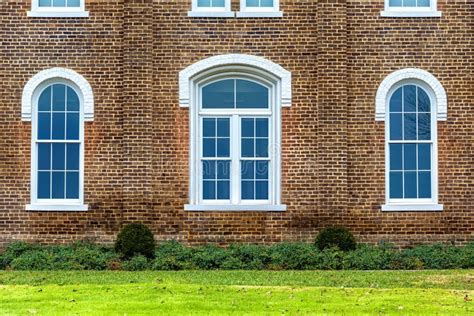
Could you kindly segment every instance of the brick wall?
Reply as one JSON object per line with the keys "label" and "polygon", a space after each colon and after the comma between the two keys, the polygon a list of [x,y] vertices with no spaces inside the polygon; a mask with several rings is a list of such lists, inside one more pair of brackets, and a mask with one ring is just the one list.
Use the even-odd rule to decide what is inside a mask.
{"label": "brick wall", "polygon": [[[122,223],[140,221],[152,227],[158,239],[176,239],[188,243],[271,242],[312,239],[322,227],[333,224],[348,225],[363,242],[393,241],[404,245],[417,242],[448,241],[463,242],[474,239],[473,193],[474,139],[473,31],[474,5],[472,1],[438,0],[443,18],[382,18],[383,0],[280,0],[284,18],[258,19],[188,18],[188,0],[85,1],[91,17],[84,19],[26,18],[31,0],[0,1],[0,202],[0,245],[18,239],[51,243],[87,239],[110,244]],[[188,192],[188,110],[178,106],[178,72],[202,58],[228,53],[241,53],[265,57],[293,73],[293,107],[282,109],[282,202],[288,205],[287,212],[184,212]],[[29,78],[39,71],[51,67],[71,68],[85,77],[93,87],[95,99],[95,120],[85,125],[85,199],[90,208],[88,212],[28,212],[23,209],[29,201],[31,123],[22,122],[20,115],[22,89]],[[444,212],[381,212],[380,205],[384,203],[384,123],[375,121],[375,94],[381,81],[392,71],[407,67],[418,67],[433,73],[441,82],[448,93],[448,121],[439,123],[439,200],[445,207]]]}

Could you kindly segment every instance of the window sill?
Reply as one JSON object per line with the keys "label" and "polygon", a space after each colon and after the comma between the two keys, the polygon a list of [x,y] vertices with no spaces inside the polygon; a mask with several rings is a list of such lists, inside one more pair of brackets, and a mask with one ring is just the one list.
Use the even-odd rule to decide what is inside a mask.
{"label": "window sill", "polygon": [[286,205],[227,205],[193,205],[187,204],[183,207],[185,211],[260,211],[275,212],[279,212],[286,211]]}
{"label": "window sill", "polygon": [[283,17],[283,12],[281,11],[260,12],[257,12],[241,11],[236,13],[236,17],[239,18],[279,18]]}
{"label": "window sill", "polygon": [[443,211],[443,205],[441,204],[386,204],[381,207],[382,211],[434,211]]}
{"label": "window sill", "polygon": [[235,17],[235,13],[233,12],[223,12],[203,11],[188,11],[188,17],[202,17],[221,18],[231,18]]}
{"label": "window sill", "polygon": [[380,13],[382,17],[441,17],[443,12],[439,11],[381,11],[381,13]]}
{"label": "window sill", "polygon": [[85,18],[89,17],[89,12],[87,11],[76,11],[68,12],[46,11],[28,11],[27,14],[28,17],[38,17],[59,18]]}
{"label": "window sill", "polygon": [[80,204],[56,204],[58,205],[52,204],[30,204],[26,205],[26,210],[29,211],[49,211],[58,212],[77,211],[87,211],[88,209],[88,205]]}

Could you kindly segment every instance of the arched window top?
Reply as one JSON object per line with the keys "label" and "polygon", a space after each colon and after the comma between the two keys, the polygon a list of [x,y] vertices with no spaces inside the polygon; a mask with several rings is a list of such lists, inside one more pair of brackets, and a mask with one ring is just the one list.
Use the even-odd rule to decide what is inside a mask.
{"label": "arched window top", "polygon": [[78,97],[83,99],[83,105],[84,121],[93,121],[94,117],[94,98],[92,88],[85,78],[76,72],[72,70],[64,68],[50,68],[42,71],[33,76],[24,87],[22,97],[22,121],[31,121],[32,113],[32,106],[34,95],[39,92],[38,89],[45,89],[48,82],[61,82],[75,89]]}
{"label": "arched window top", "polygon": [[387,103],[388,99],[396,89],[405,83],[417,84],[428,92],[432,92],[434,98],[433,102],[435,107],[437,107],[432,110],[435,111],[437,120],[447,120],[447,98],[445,90],[439,81],[433,75],[426,71],[414,68],[408,68],[393,72],[383,80],[378,89],[376,97],[376,121],[383,121],[386,119]]}
{"label": "arched window top", "polygon": [[[243,76],[247,75],[261,80],[260,85],[264,86],[266,81],[277,86],[277,98],[282,106],[290,106],[292,96],[291,77],[291,73],[279,65],[264,58],[250,55],[238,54],[226,54],[212,57],[196,62],[180,72],[179,77],[179,90],[180,106],[188,108],[193,94],[193,87],[198,83],[205,84],[201,81],[208,80],[215,75],[224,74],[228,77],[233,74],[237,73]],[[249,84],[249,86],[257,87],[258,86]]]}

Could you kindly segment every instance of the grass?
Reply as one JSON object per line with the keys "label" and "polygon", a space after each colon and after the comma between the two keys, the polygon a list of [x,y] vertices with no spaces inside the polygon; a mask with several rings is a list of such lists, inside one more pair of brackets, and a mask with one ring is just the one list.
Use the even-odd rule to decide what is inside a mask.
{"label": "grass", "polygon": [[191,314],[219,315],[232,314],[290,314],[337,314],[356,315],[360,314],[405,315],[474,315],[474,302],[469,300],[474,297],[474,270],[450,270],[444,271],[235,271],[129,272],[0,272],[0,315],[51,315],[64,314],[85,315],[168,314],[172,315]]}

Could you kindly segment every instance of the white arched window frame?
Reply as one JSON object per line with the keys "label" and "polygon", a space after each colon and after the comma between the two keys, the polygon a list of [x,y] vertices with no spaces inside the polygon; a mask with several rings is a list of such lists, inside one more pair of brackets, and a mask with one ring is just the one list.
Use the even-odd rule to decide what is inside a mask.
{"label": "white arched window frame", "polygon": [[[30,204],[26,205],[26,210],[35,211],[85,211],[89,208],[84,202],[84,129],[85,121],[92,121],[94,107],[92,89],[86,80],[81,76],[72,70],[60,68],[53,68],[42,71],[31,78],[25,86],[22,99],[22,120],[31,122],[31,161]],[[40,143],[46,143],[51,144],[55,143],[74,144],[79,144],[79,168],[78,197],[74,198],[54,199],[53,198],[43,199],[38,197],[38,147]],[[39,99],[42,93],[48,88],[56,84],[65,86],[72,89],[79,99],[79,136],[77,140],[40,140],[38,137],[38,109]]]}
{"label": "white arched window frame", "polygon": [[[282,211],[286,210],[286,206],[281,203],[281,159],[280,155],[281,133],[281,106],[288,106],[291,101],[291,74],[274,63],[259,57],[244,55],[222,55],[207,59],[192,65],[180,73],[180,105],[189,108],[190,148],[190,173],[189,204],[185,205],[185,210],[192,211]],[[202,131],[201,123],[202,117],[229,117],[231,124],[231,142],[230,149],[233,163],[231,174],[231,196],[229,201],[204,201],[202,194],[202,169],[201,165],[202,153],[201,135]],[[268,200],[259,200],[243,201],[240,197],[240,183],[239,166],[235,164],[240,160],[240,118],[248,118],[262,117],[269,117],[269,156],[270,160],[269,177],[269,193]],[[255,82],[269,89],[269,109],[202,109],[201,104],[202,88],[212,83],[227,79],[242,79]],[[282,83],[290,83],[290,86],[282,87]],[[274,73],[270,73],[267,69],[273,69]],[[261,67],[265,65],[270,67]]]}
{"label": "white arched window frame", "polygon": [[[382,207],[382,211],[439,211],[443,210],[443,205],[438,204],[438,154],[437,145],[438,141],[437,128],[437,121],[446,120],[447,114],[447,100],[445,91],[441,84],[434,76],[427,72],[420,69],[403,69],[390,74],[381,84],[377,93],[376,102],[376,120],[385,121],[385,175],[386,189],[385,198],[386,202]],[[420,88],[428,95],[430,103],[430,123],[431,139],[423,143],[431,144],[431,198],[406,198],[394,199],[390,197],[390,144],[395,142],[390,139],[390,126],[389,105],[393,95],[399,88],[410,85]],[[398,142],[402,144],[413,144],[422,143],[424,141],[407,140]]]}

